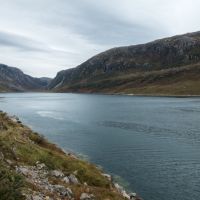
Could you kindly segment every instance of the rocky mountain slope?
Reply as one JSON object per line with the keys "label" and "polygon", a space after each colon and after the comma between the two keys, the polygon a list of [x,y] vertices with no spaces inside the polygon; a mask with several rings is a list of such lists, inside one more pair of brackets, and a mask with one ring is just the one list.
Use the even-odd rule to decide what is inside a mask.
{"label": "rocky mountain slope", "polygon": [[171,94],[195,95],[200,94],[200,46],[200,32],[195,32],[154,41],[146,44],[123,47],[111,49],[92,58],[75,68],[59,72],[55,78],[51,82],[49,86],[50,90],[65,92],[92,92],[115,93],[154,94],[166,95]]}
{"label": "rocky mountain slope", "polygon": [[78,158],[70,153],[66,153],[55,145],[50,143],[40,135],[32,131],[21,123],[17,117],[9,117],[6,113],[0,112],[0,199],[3,200],[26,200],[105,200],[124,200],[126,199],[141,200],[135,193],[128,195],[118,184],[113,182],[110,175],[106,174],[95,166]]}
{"label": "rocky mountain slope", "polygon": [[10,67],[6,65],[2,64],[0,64],[0,91],[8,92],[9,91],[32,91],[43,90],[48,85],[51,80],[47,78],[35,78],[25,74],[20,70],[18,68]]}

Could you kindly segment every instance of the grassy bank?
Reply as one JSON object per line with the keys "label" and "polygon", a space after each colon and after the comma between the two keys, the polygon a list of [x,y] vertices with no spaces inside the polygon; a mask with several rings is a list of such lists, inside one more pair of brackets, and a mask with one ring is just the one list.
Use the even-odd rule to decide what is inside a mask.
{"label": "grassy bank", "polygon": [[[28,178],[22,174],[16,172],[16,167],[20,167],[25,166],[29,167],[34,166],[38,163],[44,164],[46,171],[50,172],[54,170],[59,170],[66,176],[74,173],[79,181],[79,184],[64,183],[60,178],[54,177],[48,177],[48,181],[51,181],[51,184],[59,184],[65,187],[69,187],[73,192],[73,199],[80,199],[81,193],[85,192],[93,194],[97,200],[110,199],[117,200],[121,200],[125,199],[115,188],[107,177],[105,177],[97,167],[91,164],[76,158],[75,156],[65,153],[55,145],[50,143],[40,135],[34,132],[16,120],[9,117],[5,113],[1,112],[0,115],[0,199],[3,200],[15,199],[17,200],[26,199],[25,194],[33,194],[36,192],[40,192],[41,188],[33,182],[30,182]],[[42,193],[50,198],[55,199],[61,199],[58,194],[45,193],[45,189]]]}

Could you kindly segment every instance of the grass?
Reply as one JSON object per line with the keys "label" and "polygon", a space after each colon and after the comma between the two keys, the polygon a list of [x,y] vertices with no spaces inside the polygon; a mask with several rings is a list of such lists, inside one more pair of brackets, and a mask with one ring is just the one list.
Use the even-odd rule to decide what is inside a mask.
{"label": "grass", "polygon": [[[22,190],[26,189],[30,185],[24,183],[23,177],[15,173],[14,166],[19,165],[28,165],[33,166],[38,161],[45,164],[49,170],[57,169],[55,170],[62,170],[65,175],[69,175],[75,171],[77,171],[77,177],[82,184],[79,186],[74,186],[72,188],[77,196],[78,196],[80,192],[86,189],[83,183],[87,183],[89,189],[96,195],[97,199],[112,199],[121,200],[123,199],[120,195],[115,192],[111,190],[111,183],[103,176],[101,171],[94,165],[76,158],[72,156],[66,154],[59,148],[55,145],[50,143],[43,137],[37,133],[34,132],[24,125],[13,122],[5,113],[0,113],[0,152],[2,152],[4,156],[4,160],[0,160],[0,196],[2,200],[5,199],[7,200],[12,199],[23,199],[21,195]],[[10,168],[8,168],[7,160],[12,163]]]}
{"label": "grass", "polygon": [[65,86],[58,91],[63,92],[76,92],[99,93],[105,93],[130,94],[135,94],[144,95],[142,94],[151,95],[200,95],[200,64],[184,66],[182,67],[166,69],[154,71],[138,72],[131,72],[127,74],[115,75],[112,77],[108,77],[100,79],[94,80],[95,79],[90,79],[70,85]]}
{"label": "grass", "polygon": [[23,200],[24,198],[21,193],[22,193],[22,189],[25,185],[24,179],[13,171],[6,168],[8,167],[6,166],[1,163],[0,164],[0,199],[3,200]]}

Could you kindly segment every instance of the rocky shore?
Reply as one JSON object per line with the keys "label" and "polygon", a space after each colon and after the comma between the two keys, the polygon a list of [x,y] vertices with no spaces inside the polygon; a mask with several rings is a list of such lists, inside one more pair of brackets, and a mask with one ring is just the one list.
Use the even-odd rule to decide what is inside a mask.
{"label": "rocky shore", "polygon": [[82,160],[71,154],[66,153],[55,145],[50,143],[40,135],[34,132],[22,124],[20,120],[15,116],[11,117],[1,111],[0,114],[0,194],[1,200],[14,199],[19,200],[23,199],[28,200],[104,200],[124,200],[126,199],[141,200],[136,193],[129,194],[117,183],[115,183],[110,175],[106,174],[95,166]]}

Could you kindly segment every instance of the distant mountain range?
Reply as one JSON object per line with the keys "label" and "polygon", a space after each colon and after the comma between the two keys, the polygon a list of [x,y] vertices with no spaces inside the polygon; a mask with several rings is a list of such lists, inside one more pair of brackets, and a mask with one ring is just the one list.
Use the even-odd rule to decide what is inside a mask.
{"label": "distant mountain range", "polygon": [[33,91],[40,91],[46,89],[47,85],[50,83],[51,79],[47,78],[35,78],[25,74],[19,69],[14,67],[10,67],[6,65],[2,64],[0,64],[0,91],[3,92],[14,92]]}
{"label": "distant mountain range", "polygon": [[146,44],[137,45],[125,47],[114,48],[97,55],[75,68],[70,69],[58,72],[57,76],[52,80],[44,78],[34,78],[24,74],[20,70],[3,65],[0,65],[0,88],[9,88],[9,90],[22,91],[28,91],[45,89],[56,92],[76,92],[99,93],[139,94],[166,95],[200,95],[200,32],[195,32],[154,41]]}

